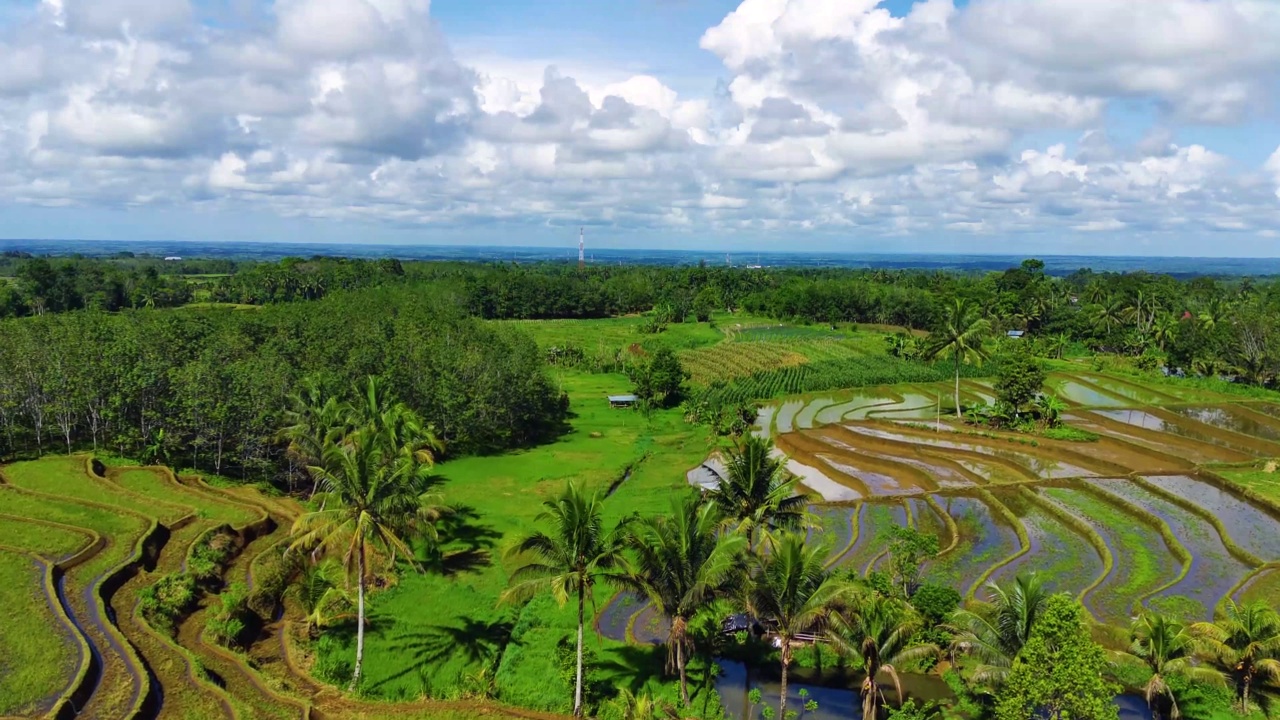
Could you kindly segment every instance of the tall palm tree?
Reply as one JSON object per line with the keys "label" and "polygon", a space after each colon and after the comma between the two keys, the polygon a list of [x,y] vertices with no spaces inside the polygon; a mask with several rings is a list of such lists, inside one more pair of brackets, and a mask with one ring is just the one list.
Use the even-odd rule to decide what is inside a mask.
{"label": "tall palm tree", "polygon": [[342,566],[334,558],[327,558],[317,563],[307,563],[303,568],[299,580],[289,588],[289,594],[294,598],[305,613],[304,628],[309,634],[322,628],[331,623],[336,618],[349,611],[351,604],[349,593],[342,588]]}
{"label": "tall palm tree", "polygon": [[623,582],[646,596],[658,612],[671,620],[671,627],[668,639],[668,671],[678,671],[682,703],[689,704],[686,670],[690,645],[688,626],[694,614],[714,599],[724,594],[739,568],[746,537],[720,534],[721,513],[715,504],[702,502],[695,493],[683,493],[672,500],[670,514],[647,518],[634,525],[630,544],[636,553],[634,567]]}
{"label": "tall palm tree", "polygon": [[786,470],[786,458],[772,455],[773,443],[769,439],[748,435],[729,453],[723,474],[713,471],[719,482],[707,495],[710,502],[719,508],[722,517],[733,524],[747,538],[748,552],[754,551],[760,530],[767,532],[780,528],[793,529],[802,526],[808,519],[807,507],[812,498],[806,494],[797,492],[797,480]]}
{"label": "tall palm tree", "polygon": [[963,363],[979,364],[988,358],[989,354],[983,346],[983,342],[992,330],[989,321],[981,317],[977,307],[965,299],[957,299],[948,309],[941,328],[930,336],[924,355],[929,360],[945,357],[953,357],[955,366],[955,410],[957,419],[962,418],[960,387],[960,370]]}
{"label": "tall palm tree", "polygon": [[1241,606],[1231,599],[1226,599],[1222,608],[1220,617],[1212,623],[1204,622],[1194,624],[1190,630],[1236,679],[1240,694],[1240,713],[1247,713],[1251,693],[1258,682],[1280,682],[1280,614],[1261,600]]}
{"label": "tall palm tree", "polygon": [[1220,672],[1195,664],[1196,649],[1200,643],[1189,631],[1188,627],[1175,619],[1152,612],[1144,612],[1134,620],[1130,632],[1132,643],[1127,654],[1142,660],[1153,673],[1143,691],[1155,718],[1161,717],[1157,702],[1161,697],[1169,703],[1171,720],[1179,720],[1182,714],[1173,690],[1167,681],[1172,677],[1179,676],[1198,683],[1224,685],[1224,677]]}
{"label": "tall palm tree", "polygon": [[375,376],[370,376],[362,387],[356,387],[356,401],[344,405],[341,410],[348,429],[371,427],[387,438],[388,442],[406,453],[412,454],[418,462],[432,463],[445,448],[434,432],[434,428],[423,422],[420,416],[398,401],[393,391],[385,381]]}
{"label": "tall palm tree", "polygon": [[522,538],[507,551],[507,557],[522,563],[510,577],[511,584],[501,597],[508,602],[526,599],[547,588],[562,606],[572,596],[576,596],[578,610],[574,715],[583,716],[583,662],[585,611],[588,594],[598,581],[619,576],[625,564],[624,552],[631,518],[625,518],[607,532],[603,522],[602,503],[598,493],[587,494],[571,482],[559,496],[544,502],[544,509],[536,519],[549,525],[549,532],[538,531]]}
{"label": "tall palm tree", "polygon": [[828,636],[840,651],[863,660],[866,676],[861,687],[863,702],[863,720],[876,720],[885,701],[884,689],[877,679],[883,674],[889,677],[901,702],[902,690],[897,668],[905,663],[937,655],[941,652],[936,645],[924,643],[912,644],[911,640],[923,622],[911,608],[900,601],[875,594],[870,594],[850,604],[832,617]]}
{"label": "tall palm tree", "polygon": [[784,533],[777,538],[768,555],[750,557],[754,566],[746,595],[747,608],[756,618],[770,626],[781,649],[781,696],[778,717],[786,718],[788,672],[795,643],[800,636],[822,632],[829,618],[853,591],[853,586],[829,573],[825,567],[826,554],[822,546],[806,544],[803,535]]}
{"label": "tall palm tree", "polygon": [[999,686],[1007,676],[1015,658],[1030,637],[1033,626],[1042,614],[1050,594],[1037,573],[1018,575],[1008,588],[992,583],[987,585],[989,603],[972,610],[960,609],[953,614],[951,623],[955,631],[954,648],[970,653],[982,663],[975,668],[973,678],[976,682]]}
{"label": "tall palm tree", "polygon": [[391,444],[389,435],[368,427],[352,432],[340,443],[329,444],[323,453],[320,465],[309,467],[320,488],[312,500],[319,508],[300,516],[293,525],[291,549],[304,549],[316,557],[340,557],[349,578],[353,573],[357,583],[357,637],[356,660],[349,690],[354,690],[359,682],[363,660],[365,625],[365,591],[373,561],[381,559],[390,568],[400,556],[417,565],[410,542],[416,537],[435,542],[435,522],[449,511],[440,505],[440,497],[432,492],[431,462],[421,462],[408,450],[420,441],[406,438],[403,445]]}

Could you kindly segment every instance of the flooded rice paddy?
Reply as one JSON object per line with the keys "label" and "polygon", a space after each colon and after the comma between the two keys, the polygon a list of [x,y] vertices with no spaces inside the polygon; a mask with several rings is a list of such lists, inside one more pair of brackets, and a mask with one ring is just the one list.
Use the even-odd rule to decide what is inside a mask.
{"label": "flooded rice paddy", "polygon": [[[891,528],[911,525],[938,535],[942,553],[927,564],[926,579],[953,587],[967,597],[984,597],[983,585],[1030,571],[1042,572],[1052,589],[1075,593],[1098,621],[1124,626],[1138,607],[1152,607],[1193,620],[1209,619],[1218,603],[1230,594],[1238,598],[1280,597],[1280,507],[1245,493],[1215,472],[1217,465],[1280,460],[1280,403],[1241,401],[1163,382],[1150,388],[1133,379],[1084,372],[1051,374],[1046,387],[1067,401],[1066,424],[1098,435],[1093,442],[1073,442],[973,428],[938,413],[938,399],[949,406],[950,383],[873,388],[784,400],[761,410],[756,431],[772,436],[805,486],[823,499],[815,507],[831,566],[864,573],[884,563]],[[993,394],[988,383],[966,379],[961,387],[967,401],[982,401]]]}

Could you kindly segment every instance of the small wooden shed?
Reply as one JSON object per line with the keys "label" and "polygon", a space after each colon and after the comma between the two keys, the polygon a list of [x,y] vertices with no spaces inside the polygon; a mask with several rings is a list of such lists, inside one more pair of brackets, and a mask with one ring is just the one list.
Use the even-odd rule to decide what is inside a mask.
{"label": "small wooden shed", "polygon": [[638,397],[632,393],[625,395],[612,395],[607,397],[611,408],[632,408],[638,401]]}

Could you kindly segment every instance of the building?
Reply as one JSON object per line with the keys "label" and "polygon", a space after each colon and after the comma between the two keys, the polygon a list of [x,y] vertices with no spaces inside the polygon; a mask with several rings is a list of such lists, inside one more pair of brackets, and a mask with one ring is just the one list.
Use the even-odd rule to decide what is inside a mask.
{"label": "building", "polygon": [[1009,338],[1015,339],[1019,339],[1024,338],[1025,332],[1021,330],[1010,330],[1005,334]]}
{"label": "building", "polygon": [[179,256],[169,256],[164,258],[164,261],[169,262],[182,261],[183,258]]}
{"label": "building", "polygon": [[638,396],[631,394],[626,395],[621,395],[607,396],[611,408],[629,408],[634,406],[638,401]]}

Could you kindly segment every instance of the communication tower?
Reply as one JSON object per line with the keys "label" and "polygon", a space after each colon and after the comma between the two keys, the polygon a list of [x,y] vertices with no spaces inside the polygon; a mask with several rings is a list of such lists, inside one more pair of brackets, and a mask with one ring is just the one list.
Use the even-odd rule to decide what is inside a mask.
{"label": "communication tower", "polygon": [[578,265],[579,269],[583,269],[585,266],[585,235],[584,228],[580,228],[579,252],[578,255]]}

